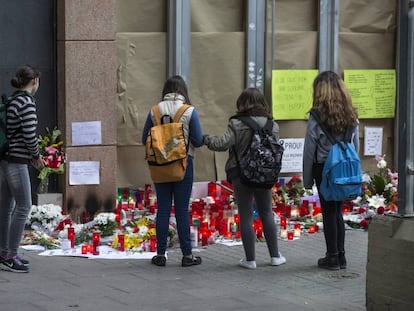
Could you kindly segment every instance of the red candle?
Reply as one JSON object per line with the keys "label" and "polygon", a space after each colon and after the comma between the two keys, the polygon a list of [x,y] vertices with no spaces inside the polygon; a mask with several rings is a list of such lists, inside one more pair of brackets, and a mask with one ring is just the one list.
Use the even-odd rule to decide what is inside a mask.
{"label": "red candle", "polygon": [[203,231],[202,234],[202,246],[208,246],[208,239],[209,235],[207,230],[205,231]]}
{"label": "red candle", "polygon": [[93,243],[99,245],[100,241],[100,233],[98,232],[93,232],[93,238],[92,236]]}
{"label": "red candle", "polygon": [[316,225],[312,224],[309,226],[309,233],[312,234],[316,232]]}
{"label": "red candle", "polygon": [[91,244],[87,244],[87,251],[88,253],[92,253],[93,251],[93,245]]}
{"label": "red candle", "polygon": [[156,237],[155,235],[151,235],[150,240],[150,250],[151,252],[155,252],[156,250]]}
{"label": "red candle", "polygon": [[286,222],[286,217],[283,217],[283,215],[280,219],[280,221],[281,227],[286,228],[287,223]]}
{"label": "red candle", "polygon": [[125,236],[121,231],[118,235],[118,250],[123,251],[125,251]]}
{"label": "red candle", "polygon": [[293,240],[294,234],[294,232],[293,231],[289,231],[288,230],[287,235],[288,240]]}
{"label": "red candle", "polygon": [[88,246],[86,245],[82,245],[81,248],[81,253],[83,254],[87,254],[88,250]]}
{"label": "red candle", "polygon": [[74,229],[73,227],[69,227],[68,230],[68,238],[71,242],[71,248],[74,248],[75,244],[75,234]]}
{"label": "red candle", "polygon": [[298,223],[297,222],[294,226],[294,229],[301,229],[301,225]]}

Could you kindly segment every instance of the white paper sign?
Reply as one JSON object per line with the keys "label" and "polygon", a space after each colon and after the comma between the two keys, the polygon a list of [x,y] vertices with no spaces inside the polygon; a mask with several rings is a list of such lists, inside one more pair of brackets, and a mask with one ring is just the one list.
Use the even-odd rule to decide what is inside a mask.
{"label": "white paper sign", "polygon": [[72,122],[72,146],[87,145],[98,145],[102,144],[101,121],[92,121],[88,122]]}
{"label": "white paper sign", "polygon": [[288,138],[282,139],[284,142],[284,152],[282,160],[282,166],[281,173],[296,172],[302,172],[303,160],[304,138]]}
{"label": "white paper sign", "polygon": [[96,185],[100,184],[100,173],[99,175],[100,167],[100,161],[74,161],[69,163],[69,185]]}
{"label": "white paper sign", "polygon": [[364,154],[365,156],[369,156],[382,155],[382,146],[383,132],[383,128],[381,127],[365,127],[364,130]]}

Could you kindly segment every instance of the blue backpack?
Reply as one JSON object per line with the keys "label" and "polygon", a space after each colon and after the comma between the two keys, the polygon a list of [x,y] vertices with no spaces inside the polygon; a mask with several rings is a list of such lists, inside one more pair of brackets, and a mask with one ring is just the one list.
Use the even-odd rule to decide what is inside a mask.
{"label": "blue backpack", "polygon": [[332,144],[324,165],[322,175],[322,179],[320,187],[320,191],[324,199],[328,201],[342,201],[355,199],[357,196],[361,195],[362,189],[362,172],[361,170],[360,159],[351,141],[352,128],[348,128],[343,140],[337,141],[321,121],[316,111],[311,110],[311,113],[318,123],[329,140]]}

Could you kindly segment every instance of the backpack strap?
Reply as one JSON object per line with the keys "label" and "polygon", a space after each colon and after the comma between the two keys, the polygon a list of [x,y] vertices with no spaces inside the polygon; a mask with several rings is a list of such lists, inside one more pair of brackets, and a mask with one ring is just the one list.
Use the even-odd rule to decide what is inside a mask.
{"label": "backpack strap", "polygon": [[191,106],[187,104],[183,104],[177,111],[174,117],[173,121],[174,123],[178,123],[180,118],[181,118],[184,113],[184,112]]}
{"label": "backpack strap", "polygon": [[160,125],[161,123],[161,119],[159,107],[158,105],[154,105],[151,110],[152,110],[154,118],[155,118],[156,124],[154,125]]}
{"label": "backpack strap", "polygon": [[[178,123],[180,118],[181,118],[184,113],[184,112],[191,106],[187,104],[183,104],[177,111],[173,119],[174,124],[175,123]],[[156,122],[156,125],[158,125],[162,124],[161,120],[161,116],[160,111],[158,104],[152,107],[152,111]]]}
{"label": "backpack strap", "polygon": [[325,134],[332,145],[334,145],[339,142],[336,139],[330,132],[327,128],[325,124],[323,124],[320,118],[319,112],[315,110],[311,109],[313,110],[310,110],[310,113],[315,119]]}

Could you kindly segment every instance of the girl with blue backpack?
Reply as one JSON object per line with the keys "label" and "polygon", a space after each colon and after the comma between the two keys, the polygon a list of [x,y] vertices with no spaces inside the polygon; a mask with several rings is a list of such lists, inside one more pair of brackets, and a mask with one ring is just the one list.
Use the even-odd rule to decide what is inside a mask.
{"label": "girl with blue backpack", "polygon": [[303,158],[303,180],[305,189],[311,189],[315,181],[318,191],[322,210],[324,235],[326,244],[326,255],[318,260],[318,267],[325,269],[333,270],[346,269],[346,262],[344,245],[345,239],[345,230],[342,212],[342,201],[326,200],[321,191],[322,174],[325,162],[332,147],[331,136],[337,141],[343,141],[351,128],[352,130],[349,139],[358,154],[359,149],[359,123],[356,109],[353,107],[350,95],[342,79],[335,73],[331,71],[326,71],[319,74],[315,79],[313,85],[313,104],[311,109],[306,131]]}

